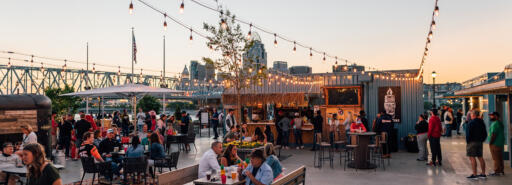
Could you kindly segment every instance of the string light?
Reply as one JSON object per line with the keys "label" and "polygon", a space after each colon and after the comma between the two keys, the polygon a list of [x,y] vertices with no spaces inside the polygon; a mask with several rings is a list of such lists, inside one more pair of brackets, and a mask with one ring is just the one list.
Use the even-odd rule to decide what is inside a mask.
{"label": "string light", "polygon": [[310,59],[311,59],[313,55],[312,52],[312,48],[310,48],[310,55],[309,53]]}
{"label": "string light", "polygon": [[92,72],[95,73],[95,63],[93,63],[93,65]]}
{"label": "string light", "polygon": [[324,55],[323,57],[323,61],[324,63],[326,59],[325,56],[325,52],[322,54]]}
{"label": "string light", "polygon": [[167,15],[168,14],[164,13],[164,21],[163,25],[164,27],[164,31],[168,30],[167,29],[167,22],[166,21]]}
{"label": "string light", "polygon": [[338,58],[339,57],[335,56],[335,64],[337,67],[338,63]]}
{"label": "string light", "polygon": [[118,70],[117,75],[119,76],[121,72],[120,71],[120,66],[118,66]]}
{"label": "string light", "polygon": [[179,9],[179,13],[182,14],[184,11],[184,1],[182,0],[182,2]]}
{"label": "string light", "polygon": [[209,48],[212,53],[213,51],[213,46],[211,45],[209,45]]}
{"label": "string light", "polygon": [[296,51],[296,41],[294,41],[293,53],[297,52]]}
{"label": "string light", "polygon": [[66,71],[67,64],[67,60],[66,59],[64,60],[65,64],[63,66],[62,71]]}
{"label": "string light", "polygon": [[250,24],[249,27],[248,35],[247,36],[247,40],[250,40],[252,37],[252,24]]}
{"label": "string light", "polygon": [[41,72],[45,73],[44,72],[44,69],[43,62],[41,62]]}
{"label": "string light", "polygon": [[435,20],[432,20],[431,27],[432,30],[435,30],[436,26],[436,24]]}
{"label": "string light", "polygon": [[9,56],[8,60],[8,64],[7,67],[10,68],[11,68],[11,58]]}
{"label": "string light", "polygon": [[34,60],[33,62],[34,55],[32,55],[31,58],[30,62],[30,66],[33,67],[33,64]]}
{"label": "string light", "polygon": [[190,35],[189,40],[192,41],[193,40],[193,36],[192,33],[193,35],[193,31],[191,28],[190,30]]}
{"label": "string light", "polygon": [[275,33],[274,34],[274,45],[276,48],[278,43],[277,42],[277,37]]}
{"label": "string light", "polygon": [[222,29],[226,29],[227,27],[226,21],[224,20],[223,11],[220,11],[221,17],[221,25]]}
{"label": "string light", "polygon": [[133,4],[131,0],[129,7],[129,14],[132,15],[133,13]]}
{"label": "string light", "polygon": [[[435,17],[436,16],[439,16],[439,7],[436,5],[434,12]],[[436,3],[437,5],[437,0]]]}

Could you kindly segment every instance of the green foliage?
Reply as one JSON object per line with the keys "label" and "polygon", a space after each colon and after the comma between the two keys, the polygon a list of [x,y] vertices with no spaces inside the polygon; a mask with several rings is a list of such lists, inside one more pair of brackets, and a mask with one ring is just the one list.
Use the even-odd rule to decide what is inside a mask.
{"label": "green foliage", "polygon": [[182,112],[180,107],[177,107],[175,110],[174,117],[175,115],[175,120],[181,120],[181,116],[182,118],[181,113]]}
{"label": "green foliage", "polygon": [[74,89],[70,86],[66,84],[64,88],[48,88],[44,90],[45,95],[51,99],[52,103],[52,111],[57,113],[59,115],[68,114],[75,114],[80,105],[81,99],[82,98],[70,96],[60,96],[60,95],[68,93],[73,93]]}
{"label": "green foliage", "polygon": [[431,102],[425,101],[424,104],[424,109],[425,111],[433,109],[432,108],[433,104]]}
{"label": "green foliage", "polygon": [[152,110],[153,110],[157,113],[159,113],[160,109],[162,106],[159,100],[156,98],[155,97],[146,95],[141,99],[140,100],[137,105],[137,108],[142,108],[144,112],[146,112]]}

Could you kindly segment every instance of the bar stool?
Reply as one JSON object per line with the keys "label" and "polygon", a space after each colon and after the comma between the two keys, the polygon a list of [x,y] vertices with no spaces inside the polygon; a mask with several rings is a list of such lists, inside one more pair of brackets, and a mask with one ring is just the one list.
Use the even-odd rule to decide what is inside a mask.
{"label": "bar stool", "polygon": [[[375,161],[373,162],[379,165],[377,166],[381,166],[381,163],[384,170],[385,170],[384,158],[382,158],[383,154],[383,151],[381,142],[382,140],[380,135],[376,135],[378,136],[375,136],[375,144],[372,144],[368,145],[369,150],[371,155],[370,154],[371,161]],[[377,160],[379,160],[378,164],[377,161]]]}
{"label": "bar stool", "polygon": [[[390,154],[388,142],[386,141],[388,141],[388,137],[387,132],[381,132],[381,139],[380,144],[385,145],[385,148],[389,155],[389,152]],[[388,164],[389,166],[390,164],[390,159],[389,157],[387,158]],[[383,149],[381,150],[384,150],[384,146],[380,147]]]}
{"label": "bar stool", "polygon": [[341,139],[342,136],[340,131],[338,131],[338,135],[340,139],[339,140],[334,142],[334,145],[337,146],[339,145],[342,146],[340,152],[339,150],[340,160],[340,166],[342,163],[343,158],[347,158],[349,156],[345,155],[342,154],[346,154],[346,137],[345,139]]}
{"label": "bar stool", "polygon": [[[316,141],[315,141],[319,148],[319,150],[316,150],[314,154],[314,166],[317,167],[321,168],[323,164],[323,161],[329,161],[330,163],[330,167],[333,168],[333,156],[332,151],[331,144],[330,144],[326,142],[322,142],[322,134],[320,133],[316,133],[317,139]],[[327,149],[329,153],[328,157],[325,157],[325,150]],[[318,156],[318,160],[317,159],[317,154]],[[318,162],[318,164],[317,165],[317,160]]]}
{"label": "bar stool", "polygon": [[[353,156],[355,152],[355,149],[358,148],[359,144],[358,136],[356,135],[350,135],[350,144],[346,145],[345,148],[346,155],[344,167],[344,170],[346,170],[346,167],[349,161],[352,161],[354,156]],[[357,167],[356,170],[357,172]]]}

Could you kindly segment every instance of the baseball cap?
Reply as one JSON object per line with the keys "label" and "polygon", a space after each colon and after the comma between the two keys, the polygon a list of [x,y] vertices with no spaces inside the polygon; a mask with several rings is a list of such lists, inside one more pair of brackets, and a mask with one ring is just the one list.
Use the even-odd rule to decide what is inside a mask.
{"label": "baseball cap", "polygon": [[109,129],[108,128],[107,133],[113,133],[114,132],[113,129]]}
{"label": "baseball cap", "polygon": [[500,117],[500,114],[497,112],[493,112],[488,115],[494,115],[495,116]]}

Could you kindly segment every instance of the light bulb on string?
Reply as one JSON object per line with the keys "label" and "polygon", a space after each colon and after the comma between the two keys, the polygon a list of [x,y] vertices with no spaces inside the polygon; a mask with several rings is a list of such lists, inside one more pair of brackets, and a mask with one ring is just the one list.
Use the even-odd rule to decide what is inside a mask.
{"label": "light bulb on string", "polygon": [[323,62],[325,62],[326,61],[325,52],[323,54]]}
{"label": "light bulb on string", "polygon": [[293,53],[297,52],[296,51],[296,41],[294,41]]}
{"label": "light bulb on string", "polygon": [[67,64],[67,60],[66,59],[64,60],[65,64],[63,66],[62,71],[66,71]]}
{"label": "light bulb on string", "polygon": [[167,29],[167,25],[166,18],[167,20],[167,15],[168,14],[164,13],[164,24],[163,22],[164,31],[168,30]]}
{"label": "light bulb on string", "polygon": [[428,35],[428,38],[431,39],[432,39],[433,35],[433,32],[431,30]]}
{"label": "light bulb on string", "polygon": [[11,68],[11,58],[9,56],[8,61],[7,67],[10,68]]}
{"label": "light bulb on string", "polygon": [[120,71],[120,66],[118,66],[118,70],[117,75],[119,76],[121,72]]}
{"label": "light bulb on string", "polygon": [[312,52],[312,48],[310,48],[310,55],[309,53],[310,58],[311,60],[313,55]]}
{"label": "light bulb on string", "polygon": [[93,65],[92,72],[95,73],[95,63],[93,63]]}
{"label": "light bulb on string", "polygon": [[427,42],[426,47],[429,47],[431,42],[430,39],[427,39]]}
{"label": "light bulb on string", "polygon": [[227,29],[227,25],[224,19],[222,17],[221,21],[221,25],[222,29]]}
{"label": "light bulb on string", "polygon": [[435,17],[436,16],[439,16],[439,7],[436,5],[434,12]]}
{"label": "light bulb on string", "polygon": [[41,70],[40,68],[41,72],[45,73],[44,72],[44,69],[43,62],[41,62]]}
{"label": "light bulb on string", "polygon": [[337,67],[338,63],[338,58],[339,57],[335,56],[335,64]]}
{"label": "light bulb on string", "polygon": [[193,40],[193,36],[192,33],[193,35],[193,31],[191,28],[190,30],[190,35],[189,40],[192,41]]}
{"label": "light bulb on string", "polygon": [[251,40],[252,36],[252,23],[248,26],[250,26],[249,31],[247,36],[247,40]]}
{"label": "light bulb on string", "polygon": [[436,26],[436,23],[434,19],[431,24],[431,29],[434,30],[435,30]]}
{"label": "light bulb on string", "polygon": [[274,46],[277,47],[277,36],[274,32]]}
{"label": "light bulb on string", "polygon": [[33,62],[34,55],[31,55],[30,66],[33,67],[33,64],[34,60]]}
{"label": "light bulb on string", "polygon": [[211,45],[209,45],[209,48],[212,53],[213,51],[213,46]]}
{"label": "light bulb on string", "polygon": [[182,14],[184,11],[184,1],[182,1],[182,2],[179,9],[179,13]]}
{"label": "light bulb on string", "polygon": [[132,15],[133,13],[133,4],[131,0],[129,7],[129,14]]}

